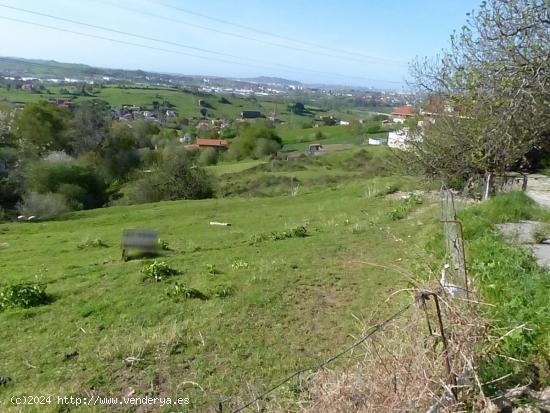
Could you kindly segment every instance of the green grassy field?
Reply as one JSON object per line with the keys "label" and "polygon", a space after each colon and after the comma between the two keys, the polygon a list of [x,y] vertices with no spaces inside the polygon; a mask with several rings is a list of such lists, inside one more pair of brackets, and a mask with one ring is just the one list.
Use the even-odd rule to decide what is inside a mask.
{"label": "green grassy field", "polygon": [[[10,411],[10,396],[22,394],[84,395],[85,390],[104,395],[137,395],[190,396],[192,404],[188,410],[203,411],[207,405],[227,396],[245,397],[259,391],[300,366],[313,364],[353,341],[349,334],[360,334],[357,320],[369,320],[388,313],[393,305],[380,305],[386,296],[407,283],[397,273],[360,262],[405,266],[413,254],[422,254],[422,214],[395,223],[386,214],[396,201],[367,196],[373,185],[385,189],[395,178],[377,178],[373,180],[272,198],[237,198],[175,202],[94,210],[72,214],[67,220],[43,223],[13,223],[0,225],[1,282],[41,281],[55,300],[50,304],[28,309],[10,309],[0,312],[0,375],[12,377],[8,386],[0,387],[1,411]],[[160,282],[144,281],[140,270],[147,259],[134,259],[124,263],[120,258],[119,244],[123,228],[157,228],[173,250],[160,259],[181,272]],[[165,293],[176,281],[208,294],[219,284],[235,292],[225,298],[174,300]],[[308,227],[308,237],[250,243],[253,236],[291,229],[301,225]],[[78,248],[86,238],[100,238],[107,246]],[[209,226],[211,220],[231,222],[231,227]],[[248,268],[231,268],[239,259],[248,264]],[[415,240],[403,250],[402,243],[408,236]],[[53,408],[23,411],[59,411]]]}
{"label": "green grassy field", "polygon": [[[332,187],[351,182],[357,182],[376,177],[385,177],[397,174],[396,160],[390,151],[383,147],[371,147],[367,148],[329,152],[318,156],[304,154],[301,158],[286,161],[278,160],[257,163],[251,162],[245,162],[233,164],[219,164],[208,169],[220,178],[215,180],[216,192],[219,197],[232,196],[264,196],[285,195],[313,191],[317,188]],[[416,180],[405,177],[400,177],[393,180],[396,188],[410,190],[413,186],[418,184]]]}
{"label": "green grassy field", "polygon": [[[71,98],[74,103],[89,99],[101,99],[113,106],[136,105],[148,109],[152,109],[154,101],[162,102],[166,101],[175,106],[179,115],[187,117],[201,117],[200,111],[199,100],[205,101],[209,118],[234,119],[239,118],[242,111],[259,111],[266,117],[275,116],[290,124],[290,129],[306,124],[319,115],[327,116],[331,115],[348,120],[369,117],[369,108],[356,108],[352,110],[340,111],[328,110],[307,106],[312,111],[304,116],[293,114],[288,111],[287,104],[292,102],[292,98],[287,102],[274,98],[265,97],[253,98],[225,95],[229,103],[220,103],[221,94],[199,96],[183,90],[165,88],[145,87],[125,87],[111,86],[100,88],[95,88],[92,96],[73,96],[62,93],[63,91],[76,92],[76,87],[70,86],[46,85],[46,89],[51,93],[36,93],[30,91],[0,88],[0,100],[22,104],[59,97]],[[386,111],[385,107],[371,109],[375,111]]]}
{"label": "green grassy field", "polygon": [[205,169],[210,173],[215,176],[219,176],[225,174],[236,173],[241,172],[246,170],[257,166],[264,163],[266,161],[258,160],[245,160],[247,161],[233,162],[224,162],[216,165],[208,166]]}
{"label": "green grassy field", "polygon": [[[166,101],[175,106],[179,115],[189,117],[201,117],[200,111],[199,100],[207,102],[208,117],[212,118],[235,119],[239,117],[242,111],[248,110],[259,111],[267,117],[277,112],[277,116],[287,121],[290,120],[290,115],[286,110],[285,106],[267,99],[258,100],[241,97],[225,96],[230,103],[219,103],[219,95],[198,96],[182,90],[163,88],[128,88],[111,86],[95,90],[93,96],[73,96],[72,101],[76,103],[89,99],[101,99],[113,106],[130,105],[135,105],[151,109],[154,101],[162,102]],[[0,88],[0,98],[13,103],[26,103],[58,97],[72,97],[61,93],[61,87],[48,84],[47,89],[52,93],[35,93],[28,91]],[[75,88],[69,86],[65,88],[70,91]],[[307,117],[301,117],[293,116],[299,118],[310,119]]]}

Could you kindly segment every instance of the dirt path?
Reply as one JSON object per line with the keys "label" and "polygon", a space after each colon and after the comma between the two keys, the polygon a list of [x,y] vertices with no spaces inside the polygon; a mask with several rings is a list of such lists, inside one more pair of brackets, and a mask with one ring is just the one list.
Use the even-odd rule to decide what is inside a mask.
{"label": "dirt path", "polygon": [[527,189],[526,193],[535,201],[542,206],[546,208],[550,208],[550,177],[544,175],[536,174],[531,174],[528,176]]}

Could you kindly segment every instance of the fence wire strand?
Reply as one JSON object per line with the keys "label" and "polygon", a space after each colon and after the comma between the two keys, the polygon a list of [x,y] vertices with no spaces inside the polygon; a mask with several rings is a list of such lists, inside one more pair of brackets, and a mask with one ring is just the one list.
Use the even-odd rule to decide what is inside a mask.
{"label": "fence wire strand", "polygon": [[297,376],[308,371],[315,372],[322,369],[337,359],[341,357],[362,344],[378,332],[382,330],[386,325],[403,315],[406,311],[420,300],[423,296],[419,295],[414,300],[386,319],[372,327],[370,331],[354,343],[345,349],[334,355],[317,365],[301,369],[293,373],[278,383],[245,404],[231,411],[231,413],[238,413],[248,408],[257,402],[263,399],[270,394]]}

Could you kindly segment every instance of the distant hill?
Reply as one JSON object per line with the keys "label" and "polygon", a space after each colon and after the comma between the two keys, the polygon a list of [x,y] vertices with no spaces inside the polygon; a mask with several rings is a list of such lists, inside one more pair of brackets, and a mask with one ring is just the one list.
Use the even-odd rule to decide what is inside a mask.
{"label": "distant hill", "polygon": [[188,76],[169,74],[163,74],[138,70],[132,70],[105,68],[94,67],[82,64],[70,63],[63,63],[51,60],[28,59],[8,57],[0,57],[0,75],[4,76],[23,77],[51,78],[55,79],[72,78],[87,80],[110,78],[123,80],[143,82],[152,81],[167,81],[171,79],[182,81],[190,80],[193,78]]}
{"label": "distant hill", "polygon": [[287,86],[304,86],[301,82],[276,77],[260,76],[253,78],[237,79],[245,82],[257,83],[262,84],[269,84]]}

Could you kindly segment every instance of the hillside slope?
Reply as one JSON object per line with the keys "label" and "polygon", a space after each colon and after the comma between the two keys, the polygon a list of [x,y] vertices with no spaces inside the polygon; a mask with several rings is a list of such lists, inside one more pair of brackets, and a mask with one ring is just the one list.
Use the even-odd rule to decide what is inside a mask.
{"label": "hillside slope", "polygon": [[[190,396],[193,411],[201,411],[225,396],[244,396],[264,388],[297,367],[312,364],[354,340],[348,335],[360,331],[355,318],[366,321],[390,313],[392,305],[380,305],[388,294],[406,285],[406,280],[394,272],[364,264],[405,265],[408,258],[422,253],[420,216],[396,222],[389,219],[388,212],[397,201],[367,196],[374,185],[385,189],[391,182],[391,177],[298,195],[263,198],[171,202],[79,212],[62,221],[43,223],[16,223],[0,225],[0,255],[2,283],[40,280],[55,300],[50,304],[28,309],[10,309],[0,312],[0,375],[11,377],[12,382],[0,389],[0,404],[9,409],[9,398],[15,394],[83,395],[87,390],[103,395]],[[159,257],[181,273],[159,281],[146,280],[140,271],[147,259],[120,260],[120,237],[124,228],[157,228],[172,249]],[[165,293],[177,282],[210,295],[209,300],[191,299],[174,300]],[[305,224],[308,236],[275,240],[270,232],[279,233]],[[230,222],[230,227],[209,226],[211,220]],[[229,292],[225,298],[215,297],[221,286]],[[407,236],[416,241],[403,248]]]}

